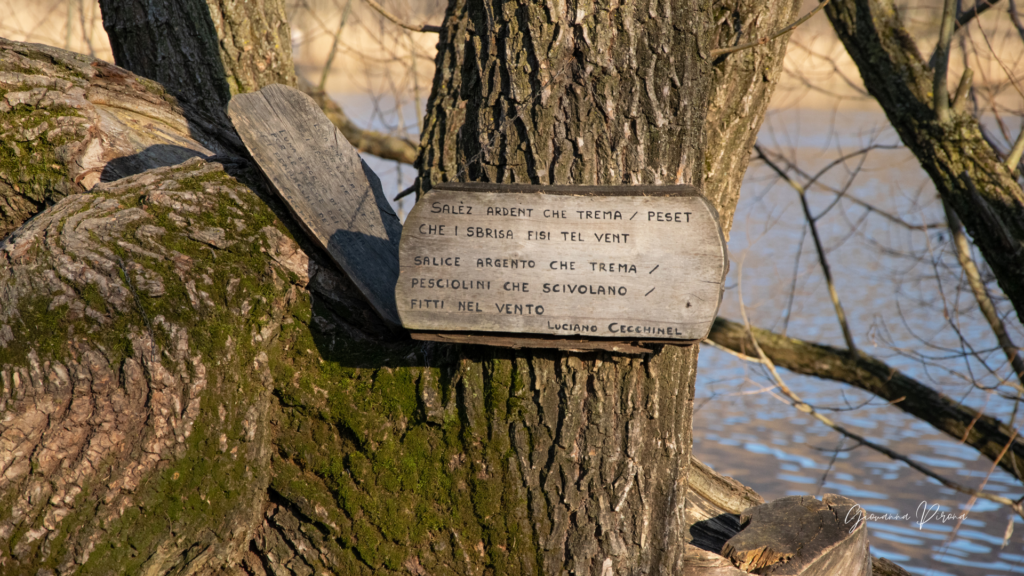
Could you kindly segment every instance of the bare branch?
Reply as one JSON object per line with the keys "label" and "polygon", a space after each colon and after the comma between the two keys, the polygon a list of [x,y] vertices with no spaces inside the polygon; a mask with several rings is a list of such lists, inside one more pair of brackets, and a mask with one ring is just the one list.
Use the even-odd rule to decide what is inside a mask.
{"label": "bare branch", "polygon": [[[876,149],[898,149],[899,145],[884,145],[874,144],[869,147],[844,155],[831,162],[816,174],[812,176],[788,160],[784,159],[788,167],[801,176],[816,184],[824,190],[830,192],[855,204],[892,222],[910,230],[925,230],[943,228],[947,227],[944,222],[938,222],[915,224],[908,222],[900,217],[863,200],[827,185],[818,181],[825,172],[832,167],[849,159]],[[768,153],[762,149],[761,152]],[[809,182],[807,188],[811,187]]]}
{"label": "bare branch", "polygon": [[764,154],[760,146],[755,145],[755,149],[762,160],[797,191],[800,198],[805,217],[809,225],[817,252],[819,261],[824,274],[831,299],[850,355],[856,356],[858,352],[849,327],[846,316],[834,284],[831,272],[817,229],[815,220],[811,214],[804,187],[790,177]]}
{"label": "bare branch", "polygon": [[[719,48],[711,50],[709,59],[714,60],[720,57],[744,50],[760,46],[778,37],[791,31],[805,22],[826,6],[830,0],[824,0],[804,16],[785,27],[771,34],[756,41],[751,42],[727,48]],[[370,3],[373,0],[365,0]]]}
{"label": "bare branch", "polygon": [[958,111],[962,110],[971,87],[974,73],[972,69],[966,68],[960,80],[951,106],[953,110]]}
{"label": "bare branch", "polygon": [[1005,161],[1005,164],[1011,172],[1016,171],[1021,160],[1022,154],[1024,151],[1024,128],[1022,128],[1012,148]]}
{"label": "bare branch", "polygon": [[323,92],[315,89],[306,82],[300,81],[300,89],[313,98],[331,121],[358,150],[386,159],[411,164],[415,161],[418,150],[417,145],[407,140],[378,132],[363,129],[355,125],[344,112],[341,107]]}
{"label": "bare branch", "polygon": [[969,243],[963,231],[959,217],[949,204],[943,200],[944,208],[953,240],[953,244],[957,258],[962,268],[981,311],[987,321],[1004,353],[1017,376],[1016,388],[1024,393],[1024,358],[1012,341],[1006,328],[993,304],[977,267],[971,256]]}
{"label": "bare branch", "polygon": [[997,4],[1000,0],[979,0],[971,8],[959,12],[956,17],[955,27],[955,31],[959,30],[975,18],[979,16],[990,8]]}
{"label": "bare branch", "polygon": [[441,27],[426,24],[418,26],[407,24],[389,12],[381,5],[374,0],[364,0],[368,5],[379,13],[384,17],[399,26],[408,30],[418,32],[441,33]]}
{"label": "bare branch", "polygon": [[[851,431],[833,421],[805,402],[787,386],[777,371],[774,364],[764,353],[754,335],[747,318],[745,308],[742,304],[742,292],[740,291],[740,308],[747,334],[753,347],[761,361],[767,368],[778,389],[788,400],[791,405],[841,434],[891,458],[905,463],[912,468],[950,488],[959,492],[1008,506],[1024,519],[1024,509],[1020,503],[1000,495],[975,489],[958,484],[907,457]],[[1016,437],[1016,430],[1011,440]]]}
{"label": "bare branch", "polygon": [[[854,359],[838,348],[803,341],[754,327],[751,329],[764,353],[775,364],[796,373],[845,383],[869,392],[907,413],[927,422],[956,440],[971,446],[990,459],[996,460],[1013,435],[1013,430],[1004,423],[956,401],[895,369],[878,359],[862,353]],[[715,322],[707,341],[744,360],[754,360],[748,354],[754,350],[744,325],[719,317]],[[1024,470],[1024,441],[1016,437],[1008,454],[998,460],[1000,466],[1016,477],[1024,480],[1015,463],[1021,464]]]}
{"label": "bare branch", "polygon": [[333,37],[332,45],[325,63],[317,89],[321,92],[325,91],[326,82],[333,64],[336,54],[342,30],[344,29],[350,11],[352,0],[347,0],[337,29]]}
{"label": "bare branch", "polygon": [[1014,25],[1022,39],[1024,39],[1024,23],[1022,20],[1016,5],[1016,0],[1010,0],[1009,4],[1010,4],[1009,14]]}

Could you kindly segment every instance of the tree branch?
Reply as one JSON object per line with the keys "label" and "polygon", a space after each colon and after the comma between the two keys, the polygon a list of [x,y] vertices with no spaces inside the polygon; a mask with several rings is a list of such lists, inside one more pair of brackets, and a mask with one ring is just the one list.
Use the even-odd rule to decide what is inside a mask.
{"label": "tree branch", "polygon": [[1020,391],[1024,391],[1024,361],[1019,350],[1012,341],[990,298],[979,271],[971,256],[969,243],[962,229],[960,220],[956,213],[948,203],[943,200],[943,205],[948,223],[948,227],[953,239],[954,250],[981,311],[991,328],[1017,377],[1016,388]]}
{"label": "tree branch", "polygon": [[[1013,429],[996,419],[978,412],[913,379],[873,357],[862,353],[857,357],[851,357],[842,350],[782,336],[766,330],[751,328],[760,346],[773,363],[796,373],[842,382],[867,391],[931,425],[952,437],[973,447],[990,459],[996,460],[1013,435]],[[742,355],[754,351],[753,344],[742,325],[720,317],[715,322],[707,340]],[[1024,480],[1024,475],[1018,469],[1024,471],[1024,442],[1018,437],[1012,441],[1010,452],[999,460],[999,465],[1017,478]]]}
{"label": "tree branch", "polygon": [[1018,32],[1019,36],[1024,40],[1024,23],[1021,18],[1015,0],[1010,0],[1009,3],[1010,7],[1009,12],[1011,20]]}
{"label": "tree branch", "polygon": [[790,177],[778,166],[766,156],[761,148],[755,145],[755,149],[759,157],[763,161],[792,187],[797,191],[800,198],[803,211],[811,231],[820,264],[823,270],[830,296],[850,355],[856,356],[858,352],[843,308],[834,284],[830,269],[817,229],[816,222],[811,213],[806,197],[806,189]]}
{"label": "tree branch", "polygon": [[951,106],[954,111],[962,111],[971,88],[974,73],[972,69],[966,68],[960,80]]}
{"label": "tree branch", "polygon": [[419,32],[440,33],[442,29],[438,26],[428,25],[427,24],[418,26],[407,24],[389,12],[381,5],[374,0],[364,0],[368,5],[387,19],[399,26],[408,30]]}
{"label": "tree branch", "polygon": [[935,71],[933,78],[933,108],[939,121],[945,123],[949,121],[949,97],[947,83],[947,73],[948,69],[950,45],[954,29],[956,5],[956,0],[945,0],[938,43],[936,49]]}
{"label": "tree branch", "polygon": [[955,31],[959,30],[975,18],[979,16],[990,8],[997,4],[1000,0],[978,0],[972,7],[957,14],[955,24]]}
{"label": "tree branch", "polygon": [[1021,129],[1015,142],[1005,161],[1005,164],[1008,169],[1012,171],[1016,171],[1021,160],[1022,154],[1024,151],[1024,129]]}
{"label": "tree branch", "polygon": [[[826,6],[830,0],[823,0],[820,4],[805,15],[787,26],[759,40],[727,48],[719,48],[711,50],[709,59],[714,60],[723,56],[762,45],[778,37],[791,31],[805,22]],[[370,3],[373,0],[365,0]]]}
{"label": "tree branch", "polygon": [[[741,306],[747,336],[762,363],[766,366],[779,391],[786,397],[791,405],[841,434],[891,458],[905,463],[912,468],[950,488],[959,492],[1005,505],[1011,508],[1024,519],[1024,510],[1020,503],[1000,495],[975,489],[958,484],[903,455],[851,431],[833,421],[805,402],[787,386],[777,371],[773,362],[765,355],[746,318],[745,309]],[[1010,442],[1016,437],[1016,431],[1011,435]],[[1004,452],[1001,451],[995,458],[1000,459]]]}
{"label": "tree branch", "polygon": [[[879,103],[903,142],[915,155],[933,182],[938,193],[953,206],[998,281],[1000,287],[1013,304],[1018,317],[1024,316],[1024,250],[1008,247],[1004,233],[1008,233],[1015,241],[1024,237],[1024,191],[1004,165],[1002,159],[986,141],[978,120],[961,114],[955,126],[932,121],[935,116],[933,93],[934,74],[926,65],[915,43],[900,19],[893,0],[832,0],[825,11],[838,35],[861,73],[866,88]],[[993,229],[987,220],[987,215],[978,211],[968,180],[961,176],[966,172],[980,197],[1007,225],[1001,229]]]}
{"label": "tree branch", "polygon": [[335,58],[340,37],[348,18],[350,12],[352,0],[347,0],[337,29],[333,36],[332,45],[322,71],[320,80],[316,90],[324,92],[327,79]]}

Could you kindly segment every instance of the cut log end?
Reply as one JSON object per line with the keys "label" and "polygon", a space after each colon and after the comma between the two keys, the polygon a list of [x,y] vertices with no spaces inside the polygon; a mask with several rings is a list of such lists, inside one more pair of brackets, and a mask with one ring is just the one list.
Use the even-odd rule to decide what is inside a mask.
{"label": "cut log end", "polygon": [[749,572],[753,572],[760,569],[786,563],[794,556],[790,553],[779,553],[773,550],[768,546],[747,550],[737,550],[733,548],[727,543],[723,550],[739,569]]}
{"label": "cut log end", "polygon": [[810,576],[838,574],[857,576],[871,574],[871,563],[861,509],[853,500],[835,495],[826,495],[821,501],[809,496],[787,497],[749,509],[741,517],[742,530],[727,541],[722,550],[722,555],[732,561],[735,566],[750,573],[780,576]]}

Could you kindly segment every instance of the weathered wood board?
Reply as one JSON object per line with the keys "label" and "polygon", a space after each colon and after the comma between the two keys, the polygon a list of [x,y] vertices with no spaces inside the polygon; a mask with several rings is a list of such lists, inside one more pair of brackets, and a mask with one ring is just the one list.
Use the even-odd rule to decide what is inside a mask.
{"label": "weathered wood board", "polygon": [[360,158],[357,152],[310,97],[294,89],[279,85],[271,85],[257,92],[235,96],[228,105],[228,113],[244,143],[289,209],[311,238],[321,245],[351,279],[383,319],[396,326],[400,324],[394,298],[394,287],[398,277],[398,247],[402,226],[383,194],[379,179]]}
{"label": "weathered wood board", "polygon": [[539,187],[477,183],[440,185],[420,199],[407,218],[400,246],[400,272],[395,292],[399,314],[406,329],[423,331],[492,332],[637,340],[700,340],[708,334],[720,304],[727,265],[726,247],[715,209],[690,186],[642,187]]}

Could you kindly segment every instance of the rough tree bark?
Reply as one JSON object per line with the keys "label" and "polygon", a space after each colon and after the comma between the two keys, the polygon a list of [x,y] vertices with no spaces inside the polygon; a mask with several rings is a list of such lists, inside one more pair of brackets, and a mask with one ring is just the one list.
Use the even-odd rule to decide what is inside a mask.
{"label": "rough tree bark", "polygon": [[0,38],[0,93],[0,142],[0,240],[46,206],[68,195],[89,190],[100,181],[111,181],[155,167],[179,163],[190,157],[212,155],[217,141],[212,135],[190,129],[189,123],[171,97],[159,85],[102,62],[39,45],[15,44]]}
{"label": "rough tree bark", "polygon": [[263,0],[251,3],[210,0],[104,0],[100,2],[103,20],[117,64],[142,76],[160,82],[189,112],[190,120],[213,132],[234,152],[244,154],[244,148],[234,132],[224,110],[232,95],[252,91],[273,83],[295,86],[296,79],[291,53],[291,40],[283,3],[279,0]]}
{"label": "rough tree bark", "polygon": [[[0,245],[0,370],[5,413],[0,425],[0,561],[5,573],[188,573],[222,571],[235,574],[390,573],[679,573],[688,537],[683,510],[690,463],[691,408],[697,349],[668,346],[649,356],[519,351],[390,341],[349,283],[307,242],[248,165],[236,159],[226,167],[196,159],[108,183],[59,201]],[[780,68],[784,39],[713,63],[702,56],[714,47],[765,35],[789,22],[798,5],[711,5],[693,2],[605,3],[569,11],[560,5],[456,2],[447,11],[420,159],[421,183],[471,179],[559,183],[692,183],[704,186],[728,224],[738,194],[739,178]],[[0,119],[47,110],[42,100],[15,103]],[[191,127],[215,126],[190,102],[180,108]],[[51,83],[41,97],[74,89]],[[194,51],[210,50],[208,38],[195,41]],[[129,85],[144,82],[114,67]],[[49,55],[57,69],[71,56]],[[159,41],[191,43],[188,34]],[[111,40],[131,52],[133,41]],[[35,139],[41,158],[48,143]],[[237,10],[263,10],[251,2]]]}

